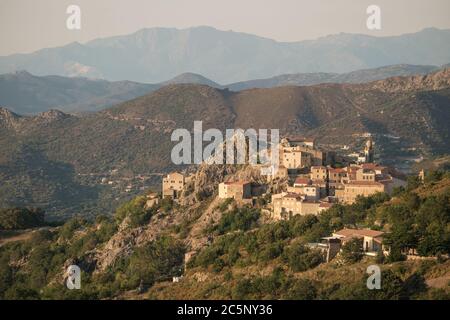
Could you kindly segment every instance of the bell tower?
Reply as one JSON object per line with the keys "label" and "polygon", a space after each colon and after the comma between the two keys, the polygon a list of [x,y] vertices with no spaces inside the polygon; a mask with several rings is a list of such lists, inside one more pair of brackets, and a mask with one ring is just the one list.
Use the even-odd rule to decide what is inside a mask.
{"label": "bell tower", "polygon": [[365,147],[364,151],[365,159],[366,163],[373,163],[374,161],[374,156],[373,141],[371,136],[367,141]]}

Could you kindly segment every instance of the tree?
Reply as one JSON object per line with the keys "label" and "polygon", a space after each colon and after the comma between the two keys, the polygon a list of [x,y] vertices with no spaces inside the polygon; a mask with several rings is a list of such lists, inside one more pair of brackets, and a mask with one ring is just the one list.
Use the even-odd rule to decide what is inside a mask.
{"label": "tree", "polygon": [[308,279],[298,279],[289,290],[287,294],[287,299],[298,300],[312,300],[316,298],[317,294],[317,290],[312,281]]}
{"label": "tree", "polygon": [[354,263],[359,262],[362,258],[364,254],[363,249],[363,240],[360,238],[353,238],[345,243],[342,247],[341,254],[342,258],[348,263]]}
{"label": "tree", "polygon": [[314,251],[306,247],[299,242],[295,242],[287,249],[283,255],[284,260],[288,263],[289,267],[295,272],[299,272],[308,270],[315,267],[323,262],[323,257],[321,253],[317,251]]}
{"label": "tree", "polygon": [[155,208],[146,208],[145,206],[146,202],[146,198],[143,196],[139,196],[128,202],[124,204],[117,209],[115,213],[115,219],[117,224],[120,224],[126,217],[130,217],[130,227],[137,227],[146,224],[150,219],[154,213]]}
{"label": "tree", "polygon": [[161,237],[143,247],[137,248],[131,257],[129,267],[127,272],[131,280],[130,285],[133,287],[137,287],[142,279],[146,285],[151,285],[155,282],[167,279],[173,276],[179,276],[182,271],[184,258],[185,248],[181,243],[169,237]]}
{"label": "tree", "polygon": [[417,176],[409,176],[407,179],[407,185],[406,190],[409,191],[413,190],[419,187],[422,183],[419,177]]}
{"label": "tree", "polygon": [[44,221],[45,213],[41,209],[31,208],[33,209],[23,208],[10,208],[6,209],[0,209],[0,229],[9,230],[25,229],[29,228],[38,227],[44,225]]}

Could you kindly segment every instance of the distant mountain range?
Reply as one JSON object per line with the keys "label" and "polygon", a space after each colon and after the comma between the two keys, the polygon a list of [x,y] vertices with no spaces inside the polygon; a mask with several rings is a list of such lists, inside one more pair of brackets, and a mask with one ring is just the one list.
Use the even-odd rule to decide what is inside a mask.
{"label": "distant mountain range", "polygon": [[358,34],[340,34],[327,36],[314,40],[287,43],[238,32],[222,31],[209,27],[196,27],[187,29],[159,28],[144,29],[132,34],[94,40],[85,44],[75,43],[60,47],[43,49],[30,54],[16,54],[0,58],[0,73],[10,73],[21,69],[37,75],[83,76],[93,78],[100,78],[111,81],[126,80],[148,83],[158,83],[187,72],[197,73],[220,83],[231,83],[276,76],[282,74],[331,72],[336,73],[345,73],[357,70],[399,64],[430,65],[442,65],[450,62],[450,30],[444,30],[429,28],[416,33],[387,37],[376,37]]}
{"label": "distant mountain range", "polygon": [[7,106],[16,113],[23,114],[33,114],[46,111],[53,108],[68,112],[69,111],[97,111],[109,106],[143,95],[153,90],[159,88],[153,85],[136,83],[128,81],[110,82],[103,80],[96,80],[84,78],[72,78],[57,76],[35,76],[25,71],[22,71],[10,74],[0,75],[0,106]]}
{"label": "distant mountain range", "polygon": [[402,65],[395,65],[379,67],[380,68],[358,70],[352,72],[339,74],[335,73],[307,73],[287,74],[265,79],[259,79],[239,82],[224,86],[229,88],[230,90],[237,91],[254,88],[267,88],[283,86],[303,86],[314,85],[322,83],[363,83],[399,76],[423,75],[440,69],[436,66],[424,66],[400,64]]}
{"label": "distant mountain range", "polygon": [[34,114],[52,109],[56,109],[66,112],[76,112],[97,111],[152,92],[164,86],[175,84],[199,84],[221,89],[227,88],[233,91],[239,91],[254,88],[267,88],[283,86],[303,86],[324,83],[364,83],[396,76],[424,75],[440,68],[436,66],[395,65],[378,68],[362,70],[342,74],[328,73],[288,74],[266,79],[259,79],[223,85],[217,83],[200,75],[192,73],[185,73],[165,82],[150,84],[145,84],[127,81],[109,82],[105,80],[98,80],[76,77],[72,78],[57,76],[35,76],[25,71],[21,71],[9,74],[0,75],[0,106],[4,106],[19,114]]}
{"label": "distant mountain range", "polygon": [[[179,168],[170,163],[170,152],[174,144],[169,139],[174,128],[192,129],[194,120],[203,120],[204,131],[208,128],[279,128],[282,134],[296,134],[318,138],[319,143],[349,145],[369,131],[376,137],[377,153],[387,160],[406,154],[423,155],[450,153],[450,68],[423,76],[398,77],[362,84],[323,84],[311,86],[289,86],[246,90],[237,92],[195,84],[179,84],[167,85],[151,93],[96,113],[73,115],[53,110],[34,116],[21,116],[0,107],[0,205],[5,206],[37,206],[47,209],[50,214],[99,213],[107,211],[127,195],[119,192],[119,182],[128,184],[134,176],[160,173]],[[117,183],[110,186],[100,184],[100,179],[113,173]]]}

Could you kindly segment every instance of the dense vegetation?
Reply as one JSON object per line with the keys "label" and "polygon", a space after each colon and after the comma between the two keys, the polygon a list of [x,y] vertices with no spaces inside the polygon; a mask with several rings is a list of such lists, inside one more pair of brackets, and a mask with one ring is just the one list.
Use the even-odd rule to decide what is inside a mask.
{"label": "dense vegetation", "polygon": [[[352,205],[338,205],[316,216],[294,216],[288,221],[282,221],[272,224],[261,225],[246,232],[245,229],[230,227],[248,215],[248,209],[228,211],[211,231],[216,231],[216,237],[211,245],[200,252],[188,265],[195,272],[202,269],[217,275],[218,280],[202,290],[197,290],[197,298],[213,296],[217,298],[255,298],[358,299],[450,298],[449,292],[436,289],[427,291],[423,276],[432,268],[439,268],[441,262],[446,260],[441,256],[450,254],[450,172],[433,172],[427,175],[424,187],[416,178],[410,179],[407,189],[397,189],[393,200],[386,194],[379,194],[366,198],[361,197]],[[354,279],[336,278],[334,285],[321,281],[299,278],[294,275],[314,269],[325,260],[320,252],[311,249],[305,244],[319,241],[321,237],[330,235],[334,231],[345,227],[367,227],[380,230],[391,230],[385,238],[385,244],[391,246],[391,254],[386,257],[379,255],[370,262],[364,257],[361,240],[356,239],[343,246],[339,261],[346,265],[340,267],[351,269],[353,265],[378,263],[384,266],[383,281],[390,283],[378,291],[369,291],[365,286],[364,271]],[[406,254],[414,252],[422,256],[437,256],[438,260],[434,262],[427,260],[420,264],[419,268],[406,276],[406,265],[400,270],[392,269],[392,263],[402,263],[406,258]],[[273,270],[270,275],[250,275],[254,269],[259,270]],[[222,236],[218,230],[224,229],[231,232]],[[321,277],[327,278],[325,271],[318,271]],[[429,191],[434,187],[440,191],[435,194]],[[223,287],[223,281],[228,284]],[[160,297],[156,292],[154,297]],[[334,272],[327,269],[330,274]]]}
{"label": "dense vegetation", "polygon": [[[412,178],[405,189],[397,189],[392,199],[387,194],[377,194],[368,198],[359,197],[353,205],[338,205],[316,216],[294,216],[290,220],[267,224],[262,223],[262,215],[258,209],[246,207],[238,208],[228,200],[218,206],[218,210],[222,211],[221,219],[206,227],[204,231],[210,239],[210,243],[201,250],[184,267],[186,229],[171,227],[143,245],[134,248],[103,271],[94,273],[88,254],[94,249],[100,248],[118,232],[119,226],[126,222],[130,229],[144,226],[163,215],[179,213],[184,210],[167,200],[151,208],[145,207],[145,198],[139,197],[118,208],[113,219],[101,216],[91,222],[81,218],[73,218],[60,227],[35,232],[29,240],[5,244],[0,247],[0,298],[7,299],[94,299],[120,297],[133,297],[148,290],[147,298],[228,298],[251,299],[256,298],[295,299],[450,299],[449,290],[426,287],[425,278],[447,275],[449,266],[450,240],[450,177],[448,171],[428,174],[425,185]],[[388,257],[363,257],[360,241],[349,242],[343,249],[341,257],[325,264],[323,253],[307,245],[343,227],[368,227],[389,232],[384,242],[392,248]],[[82,269],[83,289],[70,291],[64,287],[62,274],[69,263],[79,264]],[[382,290],[367,290],[365,267],[375,263],[382,267]],[[405,261],[405,254],[414,253],[435,258],[421,261]],[[182,275],[186,277],[179,283],[171,283],[170,278]],[[202,281],[195,280],[198,275],[205,277]]]}
{"label": "dense vegetation", "polygon": [[35,208],[8,208],[6,209],[0,209],[0,230],[13,230],[24,229],[42,226],[45,222],[44,220],[45,214],[42,210]]}

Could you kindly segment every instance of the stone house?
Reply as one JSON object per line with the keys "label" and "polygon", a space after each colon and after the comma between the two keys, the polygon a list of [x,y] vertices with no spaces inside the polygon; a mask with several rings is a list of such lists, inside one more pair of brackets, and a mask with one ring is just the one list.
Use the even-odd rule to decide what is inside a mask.
{"label": "stone house", "polygon": [[159,199],[160,201],[158,194],[154,192],[150,192],[146,197],[146,203],[145,207],[148,208],[150,208],[154,206],[155,205],[159,204]]}
{"label": "stone house", "polygon": [[169,174],[164,178],[163,179],[162,188],[162,192],[163,198],[168,197],[175,199],[179,198],[184,188],[185,184],[185,176],[180,173],[174,172]]}
{"label": "stone house", "polygon": [[346,228],[341,230],[340,230],[333,233],[333,237],[340,239],[343,245],[348,241],[354,238],[359,238],[363,240],[363,250],[367,253],[372,253],[371,255],[375,254],[379,251],[384,249],[382,244],[384,232],[380,231],[373,230],[367,229],[352,229]]}
{"label": "stone house", "polygon": [[223,199],[232,198],[236,200],[250,199],[252,196],[252,187],[251,182],[245,181],[238,181],[234,182],[223,182],[219,184],[219,198]]}

